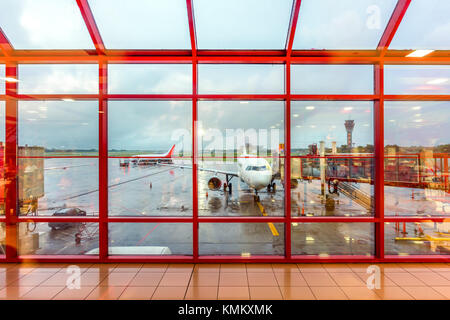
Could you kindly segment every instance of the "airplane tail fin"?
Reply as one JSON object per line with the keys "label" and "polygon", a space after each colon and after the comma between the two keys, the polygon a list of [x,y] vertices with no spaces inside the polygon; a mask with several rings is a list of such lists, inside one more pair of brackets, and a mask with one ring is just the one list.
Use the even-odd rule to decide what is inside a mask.
{"label": "airplane tail fin", "polygon": [[174,152],[175,147],[176,145],[174,144],[171,148],[166,155],[167,158],[171,158]]}

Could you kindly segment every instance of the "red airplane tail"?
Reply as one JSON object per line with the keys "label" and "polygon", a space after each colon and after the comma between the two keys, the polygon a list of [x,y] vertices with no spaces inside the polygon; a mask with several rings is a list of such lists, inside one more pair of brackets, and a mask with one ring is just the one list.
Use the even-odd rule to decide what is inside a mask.
{"label": "red airplane tail", "polygon": [[175,147],[175,143],[171,148],[166,155],[167,158],[171,158],[173,154]]}

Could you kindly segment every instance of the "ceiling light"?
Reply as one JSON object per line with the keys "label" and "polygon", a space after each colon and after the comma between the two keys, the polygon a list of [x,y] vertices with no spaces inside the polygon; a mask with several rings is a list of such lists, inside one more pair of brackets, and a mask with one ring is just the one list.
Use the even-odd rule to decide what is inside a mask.
{"label": "ceiling light", "polygon": [[420,110],[421,108],[421,106],[416,106],[411,108],[413,109],[411,110]]}
{"label": "ceiling light", "polygon": [[427,82],[426,83],[430,85],[435,85],[442,84],[448,81],[450,79],[446,78],[436,78],[438,79],[431,80]]}
{"label": "ceiling light", "polygon": [[418,119],[414,120],[414,122],[421,122],[424,120],[422,119]]}
{"label": "ceiling light", "polygon": [[315,108],[315,106],[306,106],[305,109],[308,110],[314,110]]}
{"label": "ceiling light", "polygon": [[76,100],[69,98],[63,98],[62,101],[69,102],[73,102]]}
{"label": "ceiling light", "polygon": [[349,111],[353,109],[353,107],[349,106],[348,107],[344,107],[344,110]]}
{"label": "ceiling light", "polygon": [[0,79],[5,81],[7,82],[16,83],[20,81],[15,78],[11,77],[0,77]]}
{"label": "ceiling light", "polygon": [[293,117],[299,117],[299,114],[293,114]]}
{"label": "ceiling light", "polygon": [[416,50],[405,56],[408,57],[423,57],[433,52],[435,50]]}
{"label": "ceiling light", "polygon": [[247,104],[250,102],[246,101],[240,101],[240,104]]}

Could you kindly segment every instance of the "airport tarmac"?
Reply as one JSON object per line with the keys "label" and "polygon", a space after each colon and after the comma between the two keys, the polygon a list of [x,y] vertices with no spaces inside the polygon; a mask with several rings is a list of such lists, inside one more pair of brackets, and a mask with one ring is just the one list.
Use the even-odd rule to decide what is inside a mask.
{"label": "airport tarmac", "polygon": [[[192,173],[190,169],[154,166],[119,167],[119,159],[113,158],[109,160],[109,214],[116,216],[192,216]],[[92,215],[98,215],[98,159],[45,159],[45,168],[56,168],[51,170],[45,170],[45,196],[39,200],[38,215],[50,215],[61,207],[77,207]],[[231,223],[214,224],[206,223],[199,226],[199,252],[203,255],[231,254],[236,255],[284,255],[284,226],[280,223]],[[292,226],[292,254],[316,254],[324,256],[335,254],[372,255],[374,250],[374,225],[367,223],[299,223]],[[253,192],[243,183],[233,178],[233,191],[231,195],[222,190],[212,191],[207,188],[207,181],[214,174],[198,171],[198,198],[199,216],[284,216],[284,188],[278,180],[276,193],[260,190],[260,206],[254,201]],[[109,227],[110,247],[130,247],[157,246],[169,248],[172,254],[192,255],[192,225],[188,223],[112,223]],[[341,194],[337,196],[333,212],[325,208],[325,201],[320,193],[320,181],[301,181],[292,192],[292,215],[302,215],[302,205],[306,216],[334,215],[339,216],[367,216],[371,214],[367,209]],[[72,224],[65,229],[51,230],[47,223],[38,223],[33,231],[27,230],[26,234],[39,233],[39,247],[34,254],[84,254],[98,247],[98,233],[93,232],[91,236],[84,232],[80,243],[75,243],[75,234],[80,233],[80,224]],[[447,249],[449,243],[436,245],[431,241],[394,241],[399,232],[386,226],[386,249],[388,254],[435,254]],[[357,188],[369,196],[374,188],[368,184],[357,184]],[[222,165],[221,169],[234,171],[235,163]],[[417,203],[424,203],[417,190]],[[95,230],[97,224],[87,224],[88,228]]]}

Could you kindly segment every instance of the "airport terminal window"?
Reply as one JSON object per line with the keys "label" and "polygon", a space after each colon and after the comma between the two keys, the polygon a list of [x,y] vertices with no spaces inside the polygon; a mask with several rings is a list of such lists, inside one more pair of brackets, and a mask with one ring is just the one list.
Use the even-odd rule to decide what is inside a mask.
{"label": "airport terminal window", "polygon": [[79,208],[88,215],[98,215],[98,115],[98,103],[94,101],[19,101],[18,108],[19,130],[18,153],[18,170],[19,202],[20,214],[29,216],[38,215],[56,215],[59,210],[66,208]]}
{"label": "airport terminal window", "polygon": [[18,67],[19,73],[18,92],[21,94],[98,94],[98,65],[94,64],[85,64],[81,65],[69,64],[57,64],[27,65],[23,64]]}
{"label": "airport terminal window", "polygon": [[5,94],[5,66],[0,64],[0,95],[3,94]]}
{"label": "airport terminal window", "polygon": [[284,94],[284,65],[242,64],[200,64],[198,67],[198,80],[199,94]]}
{"label": "airport terminal window", "polygon": [[373,94],[373,65],[291,65],[291,90],[293,94]]}
{"label": "airport terminal window", "polygon": [[216,224],[210,223],[201,223],[199,229],[199,255],[239,255],[243,257],[251,257],[251,255],[284,255],[284,223],[272,223],[220,223]]}
{"label": "airport terminal window", "polygon": [[3,31],[8,35],[8,37],[15,49],[95,49],[90,36],[76,3],[71,0],[62,0],[54,1],[50,0],[38,1],[1,0],[0,5],[0,19]]}
{"label": "airport terminal window", "polygon": [[[5,256],[5,235],[6,237],[5,223],[0,222],[0,258],[1,258]],[[1,268],[0,270],[1,272]]]}
{"label": "airport terminal window", "polygon": [[397,2],[397,0],[342,0],[338,1],[332,0],[302,0],[300,8],[300,17],[297,23],[296,33],[293,46],[294,49],[307,50],[314,49],[318,50],[323,49],[337,50],[342,49],[375,49],[391,16]]}
{"label": "airport terminal window", "polygon": [[117,216],[142,216],[148,215],[165,216],[192,215],[192,162],[191,113],[192,103],[188,101],[110,101],[108,107],[108,126],[109,144],[108,148],[109,162],[109,214]]}
{"label": "airport terminal window", "polygon": [[234,0],[223,1],[216,0],[193,0],[196,24],[196,32],[199,49],[284,49],[287,35],[293,0],[247,0],[246,1]]}
{"label": "airport terminal window", "polygon": [[18,251],[19,255],[98,255],[97,251],[99,246],[98,233],[98,223],[85,222],[81,223],[57,222],[35,222],[30,221],[18,223]]}
{"label": "airport terminal window", "polygon": [[292,223],[291,231],[292,247],[292,254],[297,255],[318,255],[321,257],[326,257],[332,255],[361,255],[372,256],[374,253],[374,224],[370,223]]}
{"label": "airport terminal window", "polygon": [[182,0],[149,1],[145,0],[135,0],[131,2],[120,0],[88,0],[89,4],[92,11],[107,49],[190,49],[190,45],[188,19],[186,5],[186,1]]}
{"label": "airport terminal window", "polygon": [[419,221],[421,222],[391,222],[385,223],[384,231],[385,243],[385,255],[392,255],[407,256],[410,255],[450,255],[450,242],[447,236],[450,231],[450,222]]}
{"label": "airport terminal window", "polygon": [[189,64],[108,64],[108,93],[113,94],[117,93],[124,94],[191,94],[192,90],[192,66]]}
{"label": "airport terminal window", "polygon": [[448,12],[450,12],[450,2],[446,0],[414,0],[409,6],[390,45],[390,49],[433,49],[446,50],[450,49],[450,44],[448,34]]}
{"label": "airport terminal window", "polygon": [[6,186],[5,177],[5,102],[0,100],[0,215],[5,215],[5,203],[6,195],[5,184]]}
{"label": "airport terminal window", "polygon": [[188,223],[109,223],[109,255],[192,255],[192,224]]}
{"label": "airport terminal window", "polygon": [[450,132],[448,128],[450,120],[450,102],[446,101],[407,101],[403,102],[397,101],[385,101],[385,215],[404,216],[446,216],[450,215],[449,194],[450,187],[449,172]]}
{"label": "airport terminal window", "polygon": [[450,66],[428,65],[387,65],[384,67],[385,77],[385,94],[450,94]]}
{"label": "airport terminal window", "polygon": [[372,102],[352,101],[293,101],[291,105],[291,157],[291,212],[293,216],[372,216],[374,212],[374,192],[373,185],[374,169],[373,160],[374,156]]}
{"label": "airport terminal window", "polygon": [[[199,161],[198,170],[198,197],[199,215],[208,216],[284,216],[284,201],[283,182],[281,174],[282,168],[284,141],[284,102],[278,101],[199,101],[198,106],[198,157]],[[246,171],[247,166],[265,167],[265,171]]]}

